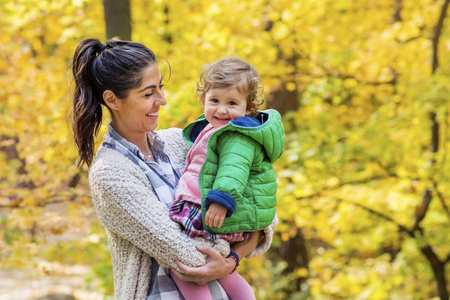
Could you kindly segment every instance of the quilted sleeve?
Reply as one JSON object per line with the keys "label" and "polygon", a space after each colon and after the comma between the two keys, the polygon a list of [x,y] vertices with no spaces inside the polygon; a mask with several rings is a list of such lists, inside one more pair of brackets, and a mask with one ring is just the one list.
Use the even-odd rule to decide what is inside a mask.
{"label": "quilted sleeve", "polygon": [[206,198],[205,207],[212,202],[216,202],[223,205],[218,198],[224,199],[230,202],[234,199],[234,204],[241,199],[245,187],[246,187],[255,153],[261,146],[254,140],[247,136],[237,132],[225,132],[217,139],[217,150],[219,158],[218,165],[218,169],[213,186],[212,190]]}

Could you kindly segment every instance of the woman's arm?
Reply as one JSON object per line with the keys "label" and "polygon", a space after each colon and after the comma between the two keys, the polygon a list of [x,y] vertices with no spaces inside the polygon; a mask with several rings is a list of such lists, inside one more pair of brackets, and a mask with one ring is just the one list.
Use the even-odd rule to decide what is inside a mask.
{"label": "woman's arm", "polygon": [[[198,250],[211,256],[206,265],[198,267],[190,267],[178,261],[177,262],[178,267],[181,271],[181,272],[171,269],[181,280],[186,281],[194,282],[200,285],[205,284],[210,281],[223,277],[231,273],[235,269],[236,265],[235,260],[230,257],[226,258],[220,255],[220,253],[208,246],[197,246]],[[236,243],[231,246],[231,250],[237,254],[240,260],[246,257],[251,257],[253,252],[258,250],[258,245],[263,240],[268,239],[264,235],[264,231],[258,231],[253,233],[249,238],[241,242]]]}
{"label": "woman's arm", "polygon": [[104,153],[100,155],[91,168],[89,180],[94,204],[96,208],[98,217],[105,228],[125,239],[156,259],[164,267],[176,267],[175,261],[180,261],[191,266],[200,266],[206,262],[205,255],[196,250],[195,246],[201,243],[190,238],[182,231],[178,225],[169,218],[169,212],[167,207],[157,199],[144,173],[128,159],[116,151],[109,149],[103,149]]}

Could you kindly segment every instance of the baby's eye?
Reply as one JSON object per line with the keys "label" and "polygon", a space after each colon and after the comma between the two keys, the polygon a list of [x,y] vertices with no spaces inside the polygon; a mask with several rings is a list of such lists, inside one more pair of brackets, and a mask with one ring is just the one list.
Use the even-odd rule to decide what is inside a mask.
{"label": "baby's eye", "polygon": [[210,101],[214,103],[218,103],[219,102],[218,99],[214,98],[210,99]]}
{"label": "baby's eye", "polygon": [[232,101],[231,102],[230,100],[229,105],[236,105],[236,102]]}

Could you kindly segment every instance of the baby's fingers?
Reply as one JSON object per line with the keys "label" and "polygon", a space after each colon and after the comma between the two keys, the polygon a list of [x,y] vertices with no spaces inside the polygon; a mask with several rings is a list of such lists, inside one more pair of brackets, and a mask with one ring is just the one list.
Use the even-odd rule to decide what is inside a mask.
{"label": "baby's fingers", "polygon": [[215,215],[214,218],[214,222],[212,227],[216,227],[220,228],[222,221],[221,223],[219,215]]}
{"label": "baby's fingers", "polygon": [[224,217],[218,214],[218,215],[215,216],[214,221],[214,227],[221,228],[222,225],[224,220]]}
{"label": "baby's fingers", "polygon": [[211,227],[212,225],[211,214],[209,210],[208,210],[205,216],[205,223],[206,225]]}
{"label": "baby's fingers", "polygon": [[224,220],[224,219],[223,215],[222,217],[220,217],[218,226],[216,227],[221,228],[222,225]]}

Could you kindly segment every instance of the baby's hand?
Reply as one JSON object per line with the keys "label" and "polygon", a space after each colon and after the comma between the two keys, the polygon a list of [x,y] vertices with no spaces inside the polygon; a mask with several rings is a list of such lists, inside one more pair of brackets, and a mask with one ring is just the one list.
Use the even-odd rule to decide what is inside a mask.
{"label": "baby's hand", "polygon": [[221,205],[216,203],[212,203],[209,207],[207,212],[205,216],[205,224],[210,227],[214,227],[221,228],[222,225],[226,215],[228,209]]}

